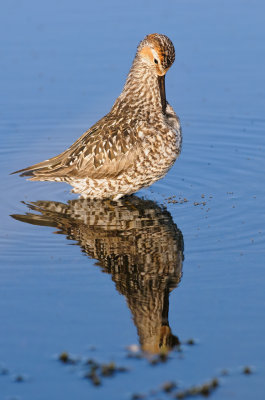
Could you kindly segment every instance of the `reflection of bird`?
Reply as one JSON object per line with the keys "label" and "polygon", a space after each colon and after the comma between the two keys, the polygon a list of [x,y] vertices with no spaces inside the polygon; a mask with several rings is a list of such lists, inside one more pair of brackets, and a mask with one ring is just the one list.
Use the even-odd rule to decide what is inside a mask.
{"label": "reflection of bird", "polygon": [[132,196],[116,202],[109,200],[72,200],[67,204],[45,201],[39,201],[27,204],[30,209],[37,213],[28,213],[24,215],[12,215],[16,219],[28,223],[47,226],[53,226],[59,229],[56,233],[67,235],[67,239],[76,240],[84,252],[89,256],[98,260],[104,272],[110,273],[118,291],[123,294],[126,298],[139,334],[140,342],[143,350],[152,353],[167,351],[179,343],[177,337],[172,334],[168,322],[169,294],[177,285],[181,279],[183,255],[183,241],[182,234],[173,221],[168,211],[151,201],[145,200]]}
{"label": "reflection of bird", "polygon": [[166,101],[165,88],[165,74],[175,60],[175,52],[173,44],[167,36],[158,34],[150,34],[140,42],[138,49],[122,93],[117,99],[110,112],[100,120],[86,132],[68,149],[62,153],[52,158],[16,172],[22,172],[22,176],[27,176],[34,181],[61,181],[69,183],[74,187],[73,192],[78,193],[84,198],[111,198],[116,200],[124,195],[133,193],[143,187],[148,186],[165,175],[179,154],[181,145],[181,133],[179,120],[173,109]]}

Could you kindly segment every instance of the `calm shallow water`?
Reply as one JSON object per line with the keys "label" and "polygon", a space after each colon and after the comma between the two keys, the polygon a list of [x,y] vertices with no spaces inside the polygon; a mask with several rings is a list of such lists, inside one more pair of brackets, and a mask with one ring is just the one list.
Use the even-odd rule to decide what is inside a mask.
{"label": "calm shallow water", "polygon": [[[124,4],[119,1],[112,3],[63,2],[59,4],[10,1],[2,10],[0,27],[2,84],[0,134],[1,192],[0,263],[0,398],[7,399],[106,399],[130,399],[133,393],[144,393],[150,398],[169,398],[165,393],[149,396],[151,389],[159,389],[165,381],[177,381],[180,390],[219,377],[221,386],[211,395],[215,399],[263,399],[265,390],[264,343],[265,272],[264,267],[264,143],[265,120],[264,113],[264,6],[262,2],[235,1],[218,5],[208,1],[166,2],[162,8],[159,2]],[[69,145],[109,109],[122,87],[138,42],[145,34],[156,31],[165,33],[173,40],[178,54],[167,79],[167,97],[180,116],[183,128],[183,152],[164,180],[138,193],[138,197],[119,202],[92,203],[79,201],[69,192],[70,186],[62,184],[28,182],[16,176],[8,176],[9,172],[57,154]],[[102,380],[102,386],[96,387],[82,377],[88,369],[83,362],[89,358],[106,363],[112,361],[131,370]],[[151,365],[149,358],[128,358],[126,346],[134,344],[153,351],[159,346],[175,344],[179,338],[182,352],[175,348],[169,355],[169,361]],[[75,365],[63,365],[56,359],[64,350],[78,360]],[[254,374],[244,375],[242,370],[245,365],[251,366]],[[190,337],[196,341],[194,347],[184,344]],[[222,369],[228,369],[229,375],[220,377]],[[20,374],[25,382],[14,382]],[[26,223],[10,217],[11,213]]]}

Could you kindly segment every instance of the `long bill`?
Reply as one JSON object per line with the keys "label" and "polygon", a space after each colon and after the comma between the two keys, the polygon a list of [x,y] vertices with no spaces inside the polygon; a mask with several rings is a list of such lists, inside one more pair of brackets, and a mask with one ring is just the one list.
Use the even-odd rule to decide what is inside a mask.
{"label": "long bill", "polygon": [[165,84],[165,75],[161,76],[158,76],[158,82],[160,93],[162,109],[162,111],[165,115],[166,109],[166,101]]}

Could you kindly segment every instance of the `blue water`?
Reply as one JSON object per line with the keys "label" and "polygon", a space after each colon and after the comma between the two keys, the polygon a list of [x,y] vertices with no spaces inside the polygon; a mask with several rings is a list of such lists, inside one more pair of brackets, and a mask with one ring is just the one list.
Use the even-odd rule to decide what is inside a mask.
{"label": "blue water", "polygon": [[[130,399],[134,393],[143,393],[149,398],[166,399],[170,396],[160,391],[165,381],[177,381],[180,390],[218,377],[220,385],[212,394],[213,399],[265,399],[264,339],[265,328],[264,211],[265,187],[264,183],[265,107],[264,71],[265,5],[261,0],[236,0],[232,2],[189,1],[103,2],[74,1],[40,2],[11,0],[0,7],[0,68],[1,72],[0,121],[1,220],[0,233],[0,399]],[[66,148],[109,110],[121,90],[139,42],[147,33],[162,32],[170,37],[176,47],[176,60],[166,77],[167,98],[180,117],[183,130],[183,152],[164,179],[137,194],[142,200],[107,204],[81,205],[66,184],[30,182],[8,173],[57,154]],[[181,341],[181,347],[171,351],[166,362],[150,365],[150,356],[140,359],[128,358],[128,346],[144,347],[151,322],[157,329],[162,325]],[[106,363],[112,361],[130,370],[102,380],[102,385],[96,387],[82,377],[89,368],[83,364],[88,357]],[[60,363],[57,358],[64,350],[79,361],[73,365]],[[92,210],[102,215],[96,224],[91,215]],[[241,372],[248,365],[253,373],[247,376]],[[184,344],[190,338],[194,339],[195,346]],[[23,218],[25,223],[10,217],[11,214]],[[151,397],[152,389],[160,392]],[[15,382],[20,375],[24,382]],[[143,307],[146,316],[139,314]],[[229,375],[221,375],[225,368]]]}

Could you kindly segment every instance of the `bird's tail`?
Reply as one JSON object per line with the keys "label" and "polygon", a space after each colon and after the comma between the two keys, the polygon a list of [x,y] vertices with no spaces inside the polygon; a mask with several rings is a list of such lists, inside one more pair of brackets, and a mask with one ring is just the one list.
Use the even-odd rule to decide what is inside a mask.
{"label": "bird's tail", "polygon": [[16,171],[11,173],[11,175],[18,173],[23,177],[28,177],[29,180],[36,181],[54,180],[57,177],[62,176],[62,163],[63,153],[60,155],[52,158],[30,166]]}

